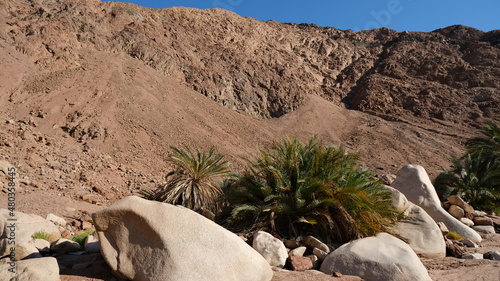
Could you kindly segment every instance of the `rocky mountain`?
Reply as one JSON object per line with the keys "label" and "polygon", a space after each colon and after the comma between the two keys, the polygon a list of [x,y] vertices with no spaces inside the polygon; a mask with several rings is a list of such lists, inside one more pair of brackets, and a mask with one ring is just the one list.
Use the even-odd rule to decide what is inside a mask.
{"label": "rocky mountain", "polygon": [[485,119],[498,119],[500,112],[500,30],[486,32],[463,26],[452,26],[429,32],[398,32],[384,28],[359,32],[312,25],[257,21],[220,9],[201,10],[186,8],[151,9],[123,3],[91,0],[14,0],[0,2],[0,151],[5,159],[18,167],[25,190],[59,190],[62,196],[82,197],[91,194],[90,201],[112,201],[137,189],[155,186],[169,169],[167,158],[170,145],[186,145],[203,148],[216,145],[220,152],[228,155],[235,169],[241,169],[243,162],[240,157],[283,137],[296,136],[305,140],[314,135],[325,141],[344,144],[352,150],[359,151],[365,165],[380,174],[393,173],[405,163],[422,164],[434,176],[440,167],[447,167],[448,154],[461,152],[463,139],[471,136]]}

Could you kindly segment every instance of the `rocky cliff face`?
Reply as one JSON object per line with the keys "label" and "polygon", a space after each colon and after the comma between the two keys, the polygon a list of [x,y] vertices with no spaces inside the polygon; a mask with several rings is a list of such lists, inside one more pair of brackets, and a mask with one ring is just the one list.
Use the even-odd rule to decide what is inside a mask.
{"label": "rocky cliff face", "polygon": [[328,142],[342,142],[360,154],[370,168],[390,172],[407,163],[423,164],[432,173],[446,164],[449,153],[460,152],[462,141],[485,119],[499,118],[500,110],[500,34],[498,30],[487,33],[463,26],[452,26],[428,33],[395,31],[387,29],[355,32],[311,25],[259,21],[219,9],[201,10],[186,8],[150,9],[124,3],[89,0],[15,0],[0,2],[0,117],[8,122],[0,121],[0,149],[10,162],[23,166],[24,174],[54,188],[70,188],[81,185],[101,187],[102,194],[126,193],[145,184],[153,185],[160,181],[168,166],[165,161],[170,145],[186,144],[197,148],[215,144],[237,164],[242,162],[239,156],[279,138],[292,135],[304,139],[316,135]]}
{"label": "rocky cliff face", "polygon": [[229,108],[264,118],[279,117],[297,108],[306,96],[312,94],[321,96],[335,103],[343,103],[346,107],[380,114],[407,115],[468,123],[472,123],[480,117],[492,118],[499,113],[500,104],[499,31],[492,31],[487,33],[463,26],[452,26],[429,33],[415,32],[396,32],[385,28],[357,33],[319,26],[262,22],[219,9],[203,10],[184,8],[159,9],[154,10],[127,4],[77,1],[18,1],[8,4],[8,27],[4,31],[16,49],[26,54],[39,65],[52,69],[66,69],[85,64],[85,58],[78,53],[82,49],[123,54],[139,60],[143,63]]}

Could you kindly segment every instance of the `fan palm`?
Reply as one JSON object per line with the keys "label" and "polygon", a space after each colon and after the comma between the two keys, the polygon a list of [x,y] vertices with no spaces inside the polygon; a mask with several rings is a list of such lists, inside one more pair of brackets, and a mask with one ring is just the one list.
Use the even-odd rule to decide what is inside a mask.
{"label": "fan palm", "polygon": [[490,209],[495,204],[500,203],[500,164],[498,160],[490,154],[485,155],[483,151],[481,150],[473,154],[469,153],[460,158],[453,156],[451,159],[453,170],[442,170],[440,174],[435,180],[435,186],[438,193],[443,201],[451,195],[457,195],[477,209]]}
{"label": "fan palm", "polygon": [[223,160],[224,156],[219,154],[215,154],[215,148],[211,147],[208,153],[203,153],[198,150],[194,153],[186,146],[182,149],[172,147],[172,154],[169,159],[178,168],[166,176],[166,183],[152,192],[143,190],[140,193],[147,199],[183,206],[201,213],[209,217],[211,217],[219,211],[219,205],[217,200],[222,193],[221,189],[211,181],[216,177],[228,176],[228,170],[229,162]]}
{"label": "fan palm", "polygon": [[371,235],[380,231],[394,220],[396,216],[391,204],[390,195],[382,189],[380,183],[372,179],[371,174],[364,169],[356,168],[358,160],[356,155],[348,154],[343,147],[325,146],[314,137],[305,145],[296,139],[285,140],[280,144],[275,144],[270,150],[262,151],[257,159],[253,161],[249,160],[249,167],[244,173],[238,176],[224,190],[226,199],[232,208],[231,217],[233,223],[251,225],[255,228],[266,228],[288,237],[311,233],[321,237],[327,241],[345,242],[355,238]]}
{"label": "fan palm", "polygon": [[482,137],[475,137],[467,140],[466,145],[469,153],[474,154],[481,152],[485,155],[491,155],[497,159],[497,161],[500,161],[500,127],[496,124],[490,121],[486,123],[480,131],[484,136]]}

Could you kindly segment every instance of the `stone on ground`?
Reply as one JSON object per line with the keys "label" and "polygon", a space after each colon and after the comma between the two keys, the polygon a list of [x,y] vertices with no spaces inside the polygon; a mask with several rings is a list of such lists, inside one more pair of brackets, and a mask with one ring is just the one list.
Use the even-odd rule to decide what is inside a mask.
{"label": "stone on ground", "polygon": [[41,258],[22,260],[16,262],[17,270],[15,274],[9,272],[10,264],[0,264],[0,281],[60,281],[59,272],[59,267],[56,259],[52,257],[45,257]]}
{"label": "stone on ground", "polygon": [[473,253],[469,254],[466,254],[462,255],[462,258],[465,259],[470,259],[479,260],[483,259],[483,254],[479,253]]}
{"label": "stone on ground", "polygon": [[15,256],[17,260],[27,259],[36,258],[41,258],[42,256],[39,251],[32,242],[27,242],[20,244],[16,245],[15,250]]}
{"label": "stone on ground", "polygon": [[484,254],[484,258],[492,260],[495,260],[500,261],[500,251],[490,251]]}
{"label": "stone on ground", "polygon": [[475,214],[475,212],[474,208],[464,201],[463,199],[456,195],[451,195],[453,196],[448,197],[448,201],[450,204],[458,206],[466,212],[466,213]]}
{"label": "stone on ground", "polygon": [[57,253],[61,254],[79,251],[81,250],[81,246],[79,243],[63,238],[61,238],[51,243],[51,251]]}
{"label": "stone on ground", "polygon": [[100,251],[99,242],[97,232],[95,232],[92,234],[87,236],[84,243],[84,250],[91,253],[99,253]]}
{"label": "stone on ground", "polygon": [[490,218],[482,216],[475,216],[473,220],[474,224],[478,225],[482,225],[493,226],[493,222]]}
{"label": "stone on ground", "polygon": [[442,232],[434,220],[420,207],[410,202],[408,202],[403,194],[394,188],[386,186],[385,188],[389,190],[393,195],[393,203],[398,211],[400,211],[405,215],[405,219],[397,223],[391,230],[394,233],[405,239],[409,245],[417,254],[427,258],[437,258],[446,256],[446,247]]}
{"label": "stone on ground", "polygon": [[461,217],[463,218],[460,218],[460,222],[461,222],[465,225],[469,227],[470,227],[474,226],[474,222],[471,220],[465,217]]}
{"label": "stone on ground", "polygon": [[443,222],[448,228],[451,231],[459,233],[462,237],[467,238],[477,243],[481,242],[482,238],[478,233],[469,227],[466,226],[447,212],[442,206],[435,189],[430,180],[424,168],[417,165],[406,165],[398,171],[396,180],[393,182],[392,186],[402,192],[409,201],[421,207],[437,222]]}
{"label": "stone on ground", "polygon": [[307,249],[305,246],[301,246],[301,247],[296,248],[292,250],[288,253],[288,256],[303,256]]}
{"label": "stone on ground", "polygon": [[327,253],[331,252],[330,251],[329,247],[321,241],[318,239],[312,236],[306,236],[301,242],[303,245],[308,247],[312,249],[315,248],[317,248]]}
{"label": "stone on ground", "polygon": [[57,225],[64,226],[65,226],[67,222],[66,221],[64,218],[57,216],[53,214],[48,214],[46,217],[46,219],[52,222]]}
{"label": "stone on ground", "polygon": [[266,232],[262,231],[259,231],[254,234],[252,246],[255,250],[261,254],[268,263],[272,266],[283,267],[285,265],[288,255],[286,248],[283,242]]}
{"label": "stone on ground", "polygon": [[302,271],[309,270],[313,268],[313,261],[310,259],[306,257],[300,256],[290,256],[287,261],[288,267],[293,270],[296,271]]}
{"label": "stone on ground", "polygon": [[452,216],[459,220],[465,216],[465,211],[460,207],[456,205],[451,205],[448,211]]}
{"label": "stone on ground", "polygon": [[94,224],[98,234],[102,253],[109,266],[121,277],[141,281],[195,281],[199,280],[254,281],[268,281],[272,279],[272,269],[264,258],[236,235],[202,216],[188,209],[163,203],[150,201],[132,196],[118,201],[111,206],[98,212],[93,215]]}
{"label": "stone on ground", "polygon": [[34,245],[38,250],[41,253],[46,253],[50,252],[50,242],[46,241],[48,240],[40,239],[35,239],[33,243],[34,243]]}
{"label": "stone on ground", "polygon": [[[14,212],[14,218],[17,219],[15,226],[15,238],[17,244],[22,244],[33,240],[32,235],[37,232],[42,231],[48,234],[54,235],[55,237],[59,237],[60,233],[58,227],[53,223],[37,215],[18,212]],[[7,209],[0,209],[0,256],[7,254],[9,247],[6,239],[11,233],[10,229],[11,223],[8,219],[11,218]]]}
{"label": "stone on ground", "polygon": [[319,269],[326,274],[338,273],[356,275],[366,280],[397,280],[402,281],[409,280],[416,281],[423,280],[427,281],[431,280],[426,269],[418,257],[410,247],[402,241],[386,233],[381,233],[375,237],[371,237],[355,240],[340,247],[328,255]]}

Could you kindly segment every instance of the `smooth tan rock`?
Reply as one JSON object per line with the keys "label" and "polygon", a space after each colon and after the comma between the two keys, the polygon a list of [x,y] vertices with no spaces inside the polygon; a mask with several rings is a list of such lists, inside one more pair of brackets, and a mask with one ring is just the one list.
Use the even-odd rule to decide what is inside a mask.
{"label": "smooth tan rock", "polygon": [[447,234],[448,232],[449,234],[449,231],[445,224],[442,222],[438,222],[437,224],[439,228],[443,235]]}
{"label": "smooth tan rock", "polygon": [[40,253],[46,253],[50,252],[50,242],[46,241],[48,240],[40,239],[35,239],[33,243],[36,248],[37,248]]}
{"label": "smooth tan rock", "polygon": [[318,239],[312,236],[306,236],[301,242],[303,245],[308,247],[312,249],[315,248],[317,248],[327,253],[331,252],[330,251],[329,247],[321,241]]}
{"label": "smooth tan rock", "polygon": [[288,256],[284,243],[270,234],[263,231],[259,231],[254,234],[252,246],[255,250],[261,254],[268,263],[272,266],[284,267]]}
{"label": "smooth tan rock", "polygon": [[287,254],[290,256],[303,256],[307,249],[305,246],[301,246],[303,247],[299,247],[292,250]]}
{"label": "smooth tan rock", "polygon": [[465,225],[469,227],[470,227],[474,226],[474,222],[471,220],[465,217],[461,217],[463,218],[460,218],[460,221]]}
{"label": "smooth tan rock", "polygon": [[57,225],[64,226],[65,226],[67,222],[66,221],[64,218],[57,216],[53,214],[48,214],[46,217],[46,219],[52,222]]}
{"label": "smooth tan rock", "polygon": [[[53,223],[37,215],[27,214],[20,212],[14,212],[15,224],[15,236],[16,244],[22,244],[31,241],[33,234],[39,231],[43,231],[56,237],[60,237],[60,233],[58,227]],[[11,218],[10,213],[7,209],[0,209],[0,242],[0,252],[0,256],[7,254],[9,247],[6,239],[12,235],[11,228],[12,221],[7,220]]]}
{"label": "smooth tan rock", "polygon": [[417,165],[406,165],[398,171],[396,180],[393,182],[392,186],[402,192],[409,201],[421,207],[437,222],[443,222],[447,226],[449,230],[459,233],[462,237],[470,239],[476,243],[480,243],[482,239],[478,233],[469,227],[466,226],[447,212],[442,207],[435,189],[430,180],[424,168]]}
{"label": "smooth tan rock", "polygon": [[385,188],[393,193],[393,203],[396,209],[405,215],[405,219],[399,221],[396,225],[391,228],[391,232],[398,235],[406,240],[411,248],[419,255],[428,258],[438,258],[446,256],[446,247],[442,232],[434,220],[420,207],[408,201],[402,193],[391,187],[386,186]]}
{"label": "smooth tan rock", "polygon": [[59,267],[56,259],[52,257],[45,257],[41,258],[22,260],[16,262],[17,272],[14,274],[8,271],[10,267],[9,263],[5,264],[0,264],[0,281],[60,281],[59,272]]}
{"label": "smooth tan rock", "polygon": [[132,196],[118,201],[111,206],[95,213],[93,217],[94,224],[98,233],[102,253],[109,266],[120,276],[137,281],[189,281],[210,280],[241,281],[268,281],[272,279],[272,271],[267,261],[257,252],[237,236],[204,217],[188,209],[163,203],[150,201]]}
{"label": "smooth tan rock", "polygon": [[381,233],[375,237],[371,237],[355,240],[340,247],[328,255],[321,266],[319,270],[329,275],[336,271],[342,274],[356,275],[366,280],[370,280],[427,281],[431,280],[426,269],[418,257],[410,247],[402,241],[386,233]]}
{"label": "smooth tan rock", "polygon": [[448,197],[448,201],[451,205],[455,205],[458,206],[464,210],[464,212],[470,213],[471,214],[475,214],[475,212],[474,208],[464,201],[463,199],[456,195],[451,195],[453,196]]}
{"label": "smooth tan rock", "polygon": [[465,211],[460,207],[456,205],[451,205],[448,211],[452,216],[459,220],[465,216]]}
{"label": "smooth tan rock", "polygon": [[314,248],[312,252],[313,254],[313,255],[317,256],[320,260],[324,260],[328,255],[329,254],[325,252],[320,249],[316,248]]}
{"label": "smooth tan rock", "polygon": [[475,225],[480,225],[493,226],[493,220],[487,217],[481,217],[477,216],[475,217],[474,217],[473,221]]}
{"label": "smooth tan rock", "polygon": [[38,250],[32,242],[26,242],[15,246],[15,256],[17,260],[36,258],[41,258],[42,256]]}

